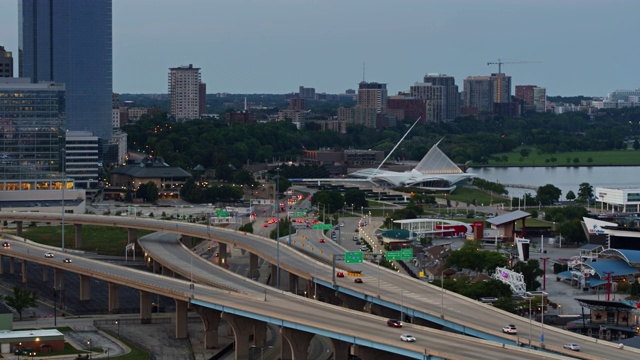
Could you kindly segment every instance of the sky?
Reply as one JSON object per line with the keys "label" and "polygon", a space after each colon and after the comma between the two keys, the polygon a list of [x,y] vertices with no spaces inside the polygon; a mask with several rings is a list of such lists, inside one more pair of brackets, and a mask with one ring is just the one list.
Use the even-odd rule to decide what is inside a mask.
{"label": "sky", "polygon": [[[390,96],[406,90],[416,82],[421,82],[426,73],[441,73],[454,76],[461,91],[465,77],[488,75],[499,70],[486,62],[503,61],[502,71],[512,77],[512,85],[535,85],[546,88],[549,96],[604,96],[612,90],[640,88],[639,48],[636,28],[640,6],[639,0],[282,0],[113,0],[113,90],[120,93],[167,93],[168,68],[191,64],[201,69],[202,79],[207,85],[207,93],[274,94],[297,92],[300,86],[315,88],[316,92],[338,93],[357,88],[360,81],[386,83]],[[18,48],[18,0],[0,0],[0,43],[17,58]]]}

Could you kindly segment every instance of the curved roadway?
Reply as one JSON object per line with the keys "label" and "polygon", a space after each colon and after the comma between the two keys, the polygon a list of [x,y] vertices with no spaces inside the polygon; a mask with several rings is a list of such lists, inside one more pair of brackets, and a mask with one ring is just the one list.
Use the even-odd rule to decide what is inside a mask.
{"label": "curved roadway", "polygon": [[[370,295],[379,295],[380,299],[394,303],[406,309],[410,308],[436,316],[442,315],[447,319],[463,326],[487,333],[495,333],[495,336],[504,336],[499,332],[503,325],[514,323],[519,329],[521,339],[528,339],[529,322],[522,318],[458,295],[444,292],[430,284],[366,263],[361,265],[365,270],[362,284],[355,284],[347,278],[337,280],[339,286]],[[276,246],[273,241],[248,234],[217,228],[208,229],[204,225],[145,219],[140,219],[87,215],[65,215],[65,220],[71,223],[127,227],[169,232],[225,242],[257,254],[264,259],[272,263],[276,263]],[[545,344],[554,349],[561,348],[562,344],[572,342],[579,343],[586,354],[604,359],[621,358],[630,358],[639,352],[635,349],[618,349],[611,343],[590,338],[552,327],[545,327]],[[332,277],[330,268],[319,263],[310,267],[310,259],[281,244],[280,249],[280,262],[283,269],[307,278],[315,277],[329,283]],[[30,213],[12,213],[0,212],[0,218],[8,220],[18,220],[51,222],[60,221],[60,214]],[[505,342],[513,341],[513,337],[504,335]],[[540,334],[534,331],[533,336],[536,340]],[[183,268],[189,266],[184,262]],[[316,321],[321,317],[315,316]]]}

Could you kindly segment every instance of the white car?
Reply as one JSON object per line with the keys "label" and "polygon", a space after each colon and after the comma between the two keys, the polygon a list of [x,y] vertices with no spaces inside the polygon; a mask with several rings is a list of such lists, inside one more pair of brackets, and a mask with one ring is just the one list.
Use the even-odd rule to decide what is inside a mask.
{"label": "white car", "polygon": [[565,349],[567,349],[575,351],[580,351],[580,346],[577,344],[574,343],[564,344],[563,347]]}
{"label": "white car", "polygon": [[413,336],[409,334],[402,334],[400,337],[401,341],[408,342],[415,342],[416,340],[417,339]]}
{"label": "white car", "polygon": [[517,334],[517,329],[515,325],[511,324],[508,325],[503,327],[502,330],[503,333],[512,334]]}
{"label": "white car", "polygon": [[54,256],[55,255],[51,252],[45,252],[44,256],[46,257],[44,258],[53,258]]}

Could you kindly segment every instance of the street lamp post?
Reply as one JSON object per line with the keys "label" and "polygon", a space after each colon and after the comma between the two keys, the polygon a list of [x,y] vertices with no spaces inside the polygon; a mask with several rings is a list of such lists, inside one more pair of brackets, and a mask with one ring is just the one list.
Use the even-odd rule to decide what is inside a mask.
{"label": "street lamp post", "polygon": [[87,342],[87,344],[89,348],[89,357],[91,360],[92,356],[92,343],[90,338]]}
{"label": "street lamp post", "polygon": [[61,219],[61,249],[63,253],[65,251],[64,220],[64,216],[65,212],[64,201],[65,199],[64,192],[66,185],[66,171],[65,167],[66,149],[62,147],[61,151],[62,163],[62,183],[61,181],[62,189],[62,193],[61,206],[62,210]]}
{"label": "street lamp post", "polygon": [[441,316],[444,316],[443,306],[444,302],[444,271],[442,271],[441,274]]}
{"label": "street lamp post", "polygon": [[117,336],[120,337],[120,321],[118,320],[116,320],[115,323],[117,327]]}
{"label": "street lamp post", "polygon": [[18,360],[20,360],[20,355],[22,351],[21,349],[22,345],[21,341],[20,343],[19,341],[18,348]]}
{"label": "street lamp post", "polygon": [[276,288],[279,289],[280,287],[280,252],[279,247],[280,242],[279,235],[279,227],[280,229],[279,220],[279,213],[280,209],[279,204],[279,200],[277,199],[277,195],[279,191],[279,184],[280,170],[278,167],[276,170],[278,175],[276,185],[276,191],[274,195],[274,200],[275,200],[274,204],[276,205],[276,260],[277,264],[276,279]]}

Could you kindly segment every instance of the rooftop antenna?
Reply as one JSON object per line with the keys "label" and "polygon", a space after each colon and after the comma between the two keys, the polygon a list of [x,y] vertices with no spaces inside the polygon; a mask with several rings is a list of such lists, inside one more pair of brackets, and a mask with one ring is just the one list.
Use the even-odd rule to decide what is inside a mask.
{"label": "rooftop antenna", "polygon": [[244,101],[244,110],[247,111],[247,99],[245,96]]}
{"label": "rooftop antenna", "polygon": [[366,64],[367,63],[363,62],[363,80],[361,81],[366,82],[366,77],[365,79],[366,70],[365,72],[366,66],[365,68]]}

